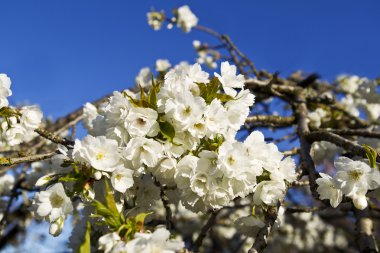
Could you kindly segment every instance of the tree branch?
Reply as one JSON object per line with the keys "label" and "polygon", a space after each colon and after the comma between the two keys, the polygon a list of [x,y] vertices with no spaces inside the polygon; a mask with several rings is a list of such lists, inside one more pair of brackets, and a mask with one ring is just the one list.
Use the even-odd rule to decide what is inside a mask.
{"label": "tree branch", "polygon": [[252,116],[246,118],[246,123],[256,123],[258,122],[263,124],[261,125],[271,124],[269,125],[282,126],[291,126],[295,121],[295,117],[293,116],[285,117],[285,116],[265,115],[252,115]]}
{"label": "tree branch", "polygon": [[212,211],[208,220],[207,221],[207,222],[202,228],[199,235],[198,236],[194,243],[192,251],[195,253],[199,252],[199,248],[201,247],[202,243],[208,232],[215,223],[216,219],[217,216],[221,209],[220,209],[216,211]]}
{"label": "tree branch", "polygon": [[[366,158],[366,154],[364,148],[357,144],[334,133],[332,133],[327,131],[319,130],[321,131],[316,131],[309,133],[307,133],[306,137],[308,141],[312,142],[319,141],[327,141],[332,143],[344,149],[349,153],[353,155],[362,156],[360,157]],[[380,162],[380,157],[378,156],[377,156],[376,160],[379,164]]]}
{"label": "tree branch", "polygon": [[375,253],[379,252],[373,232],[373,222],[370,218],[369,216],[369,212],[368,208],[367,208],[363,210],[359,210],[355,208],[354,213],[356,218],[356,222],[357,238],[358,247],[361,253]]}
{"label": "tree branch", "polygon": [[52,157],[57,154],[59,154],[55,151],[53,152],[52,152],[44,154],[40,154],[23,157],[15,158],[11,158],[1,157],[0,160],[0,167],[10,166],[25,163],[29,163],[44,160],[48,159]]}
{"label": "tree branch", "polygon": [[259,230],[254,242],[253,246],[249,249],[248,253],[262,253],[267,246],[268,237],[269,237],[272,228],[277,218],[279,209],[280,203],[278,203],[277,206],[270,206],[265,214],[265,218],[264,220],[265,226]]}

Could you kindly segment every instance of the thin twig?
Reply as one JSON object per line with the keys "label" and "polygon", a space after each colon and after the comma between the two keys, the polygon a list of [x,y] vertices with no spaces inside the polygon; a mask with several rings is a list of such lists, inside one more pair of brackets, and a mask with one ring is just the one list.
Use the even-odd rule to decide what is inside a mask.
{"label": "thin twig", "polygon": [[216,211],[212,211],[209,218],[206,223],[202,228],[199,235],[198,236],[194,243],[192,251],[195,253],[197,253],[202,244],[202,243],[208,232],[215,223],[216,219],[217,216],[220,211],[220,209]]}
{"label": "thin twig", "polygon": [[35,162],[38,161],[45,160],[50,158],[59,153],[56,152],[56,151],[48,153],[44,154],[42,154],[32,155],[24,157],[12,158],[1,157],[0,160],[0,167],[10,166],[18,164]]}
{"label": "thin twig", "polygon": [[[364,148],[357,144],[334,133],[326,131],[320,130],[322,131],[316,131],[309,133],[307,133],[306,137],[308,141],[312,142],[319,141],[327,141],[332,143],[344,149],[349,153],[353,155],[362,156],[360,157],[366,158],[366,154]],[[378,155],[375,161],[380,162],[380,158]]]}

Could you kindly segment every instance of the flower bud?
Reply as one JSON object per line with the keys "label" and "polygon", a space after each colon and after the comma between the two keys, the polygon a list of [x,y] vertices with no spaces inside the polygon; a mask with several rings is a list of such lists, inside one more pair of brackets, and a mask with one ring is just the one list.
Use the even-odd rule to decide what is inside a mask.
{"label": "flower bud", "polygon": [[353,203],[356,208],[360,210],[361,210],[365,209],[368,205],[367,200],[365,196],[360,196],[358,197],[353,199]]}
{"label": "flower bud", "polygon": [[57,220],[50,224],[49,232],[52,236],[56,237],[60,235],[62,231],[64,223],[64,221],[62,217],[58,218]]}
{"label": "flower bud", "polygon": [[102,176],[102,173],[100,171],[96,171],[94,174],[94,178],[97,180],[100,180]]}

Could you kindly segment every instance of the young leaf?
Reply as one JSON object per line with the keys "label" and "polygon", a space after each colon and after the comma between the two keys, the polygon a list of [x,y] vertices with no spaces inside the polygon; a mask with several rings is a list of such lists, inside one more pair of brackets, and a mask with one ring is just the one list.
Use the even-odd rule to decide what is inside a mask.
{"label": "young leaf", "polygon": [[100,202],[96,200],[95,199],[92,205],[95,207],[96,215],[98,215],[104,218],[105,223],[114,229],[117,229],[122,225],[121,214],[113,212]]}
{"label": "young leaf", "polygon": [[91,251],[91,239],[90,235],[91,229],[91,225],[89,221],[87,221],[85,237],[84,240],[80,246],[77,253],[90,253]]}
{"label": "young leaf", "polygon": [[233,96],[232,98],[231,96],[226,94],[218,93],[217,95],[216,93],[216,98],[220,100],[222,102],[227,102],[231,100],[233,100]]}
{"label": "young leaf", "polygon": [[172,143],[175,136],[175,130],[173,126],[168,122],[164,121],[166,122],[159,122],[160,130],[163,136],[166,138]]}
{"label": "young leaf", "polygon": [[157,108],[157,90],[154,86],[149,90],[148,97],[148,101],[152,108],[156,110]]}
{"label": "young leaf", "polygon": [[137,231],[142,231],[144,226],[144,221],[146,217],[147,216],[153,213],[151,212],[147,213],[140,213],[135,217],[136,227]]}
{"label": "young leaf", "polygon": [[376,149],[368,145],[364,144],[362,146],[364,150],[369,161],[369,163],[372,168],[376,168],[376,159],[378,154]]}
{"label": "young leaf", "polygon": [[105,195],[106,204],[107,208],[115,215],[119,215],[119,212],[116,206],[116,205],[112,191],[111,191],[107,180],[103,181],[105,182],[106,196]]}

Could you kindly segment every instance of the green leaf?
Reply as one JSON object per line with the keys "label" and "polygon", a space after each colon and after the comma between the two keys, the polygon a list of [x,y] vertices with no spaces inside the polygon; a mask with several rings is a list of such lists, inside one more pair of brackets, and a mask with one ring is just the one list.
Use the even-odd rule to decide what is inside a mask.
{"label": "green leaf", "polygon": [[124,97],[127,97],[130,101],[132,105],[136,107],[140,107],[140,101],[133,98],[129,95],[128,96],[127,92],[123,92]]}
{"label": "green leaf", "polygon": [[209,99],[212,99],[208,102],[210,102],[215,98],[217,93],[220,89],[221,84],[218,78],[216,77],[214,77],[207,86],[208,89],[208,93]]}
{"label": "green leaf", "polygon": [[79,174],[75,174],[69,173],[71,174],[68,174],[64,176],[59,178],[58,181],[61,182],[76,182],[80,180],[81,179],[81,175]]}
{"label": "green leaf", "polygon": [[118,229],[122,224],[121,214],[112,212],[112,211],[100,202],[101,201],[93,200],[95,201],[91,204],[95,207],[96,215],[99,215],[104,218],[105,223],[114,229]]}
{"label": "green leaf", "polygon": [[207,85],[203,83],[197,83],[198,86],[200,90],[200,96],[205,100],[207,104],[210,104],[213,100],[219,96],[223,99],[226,100],[229,98],[222,95],[225,95],[217,92],[221,91],[220,90],[221,84],[218,78],[213,78]]}
{"label": "green leaf", "polygon": [[77,252],[78,253],[91,253],[91,239],[90,235],[91,229],[91,225],[89,221],[87,221],[86,231],[84,240],[80,246]]}
{"label": "green leaf", "polygon": [[137,227],[137,231],[141,231],[144,226],[144,222],[146,217],[151,214],[153,213],[151,212],[147,213],[139,213],[135,218],[136,225]]}
{"label": "green leaf", "polygon": [[145,101],[146,99],[145,93],[141,85],[139,84],[138,84],[140,91],[140,99],[141,101]]}
{"label": "green leaf", "polygon": [[256,214],[255,210],[256,206],[253,206],[252,209],[251,213],[254,218],[256,215]]}
{"label": "green leaf", "polygon": [[163,136],[166,138],[172,143],[175,136],[175,130],[173,126],[168,122],[164,121],[166,122],[159,122],[160,130]]}
{"label": "green leaf", "polygon": [[152,85],[149,91],[148,96],[148,101],[147,101],[152,109],[156,110],[157,108],[157,93],[158,93],[160,89],[160,85],[155,82],[153,76],[152,77]]}
{"label": "green leaf", "polygon": [[376,149],[368,145],[364,144],[362,146],[364,150],[369,161],[369,163],[372,168],[376,168],[377,167],[376,163],[376,159],[378,154]]}
{"label": "green leaf", "polygon": [[115,202],[113,194],[110,188],[107,180],[103,181],[105,182],[106,196],[105,195],[106,205],[111,212],[116,215],[116,214],[119,215],[119,212],[116,206],[116,202]]}
{"label": "green leaf", "polygon": [[222,102],[227,102],[234,99],[234,98],[229,95],[220,93],[218,93],[217,95],[216,93],[216,98],[220,100]]}

